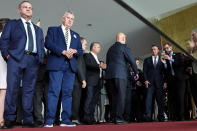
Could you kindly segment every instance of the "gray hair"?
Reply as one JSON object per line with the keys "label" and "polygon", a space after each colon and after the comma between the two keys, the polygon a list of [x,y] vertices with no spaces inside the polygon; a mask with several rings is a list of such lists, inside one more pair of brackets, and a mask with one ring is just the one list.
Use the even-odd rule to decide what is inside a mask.
{"label": "gray hair", "polygon": [[65,12],[64,15],[68,13],[73,15],[75,14],[71,11],[69,10]]}

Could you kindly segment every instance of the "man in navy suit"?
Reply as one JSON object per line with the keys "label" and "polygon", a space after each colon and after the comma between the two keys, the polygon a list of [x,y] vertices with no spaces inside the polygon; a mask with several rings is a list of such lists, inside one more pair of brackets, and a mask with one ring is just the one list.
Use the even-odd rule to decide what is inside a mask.
{"label": "man in navy suit", "polygon": [[125,102],[127,77],[128,77],[128,64],[130,64],[134,71],[136,75],[136,79],[138,79],[138,72],[135,60],[130,49],[126,44],[126,36],[125,34],[120,32],[120,33],[117,34],[116,39],[116,43],[110,47],[107,53],[107,59],[106,61],[107,65],[106,74],[105,78],[108,79],[109,88],[111,97],[111,118],[115,123],[116,124],[124,124],[123,117]]}
{"label": "man in navy suit", "polygon": [[166,88],[166,83],[164,83],[164,66],[163,62],[165,62],[160,58],[159,54],[159,50],[158,46],[154,45],[152,47],[152,56],[149,57],[144,60],[143,68],[144,74],[145,85],[147,89],[146,102],[146,121],[151,121],[152,115],[152,110],[153,104],[152,104],[154,96],[154,94],[156,95],[156,99],[158,107],[158,120],[160,121],[164,121],[164,104],[163,91],[163,87]]}
{"label": "man in navy suit", "polygon": [[53,127],[54,120],[56,112],[57,105],[60,93],[61,90],[62,92],[62,99],[61,97],[63,110],[61,115],[62,121],[60,125],[61,126],[75,126],[75,124],[70,121],[71,114],[72,96],[72,92],[74,84],[75,76],[76,71],[77,73],[77,62],[76,57],[82,54],[82,45],[81,43],[79,34],[78,34],[70,29],[72,27],[74,20],[74,15],[71,11],[67,11],[62,18],[62,25],[61,25],[57,27],[49,27],[48,30],[46,38],[46,47],[50,52],[48,56],[48,60],[47,62],[46,69],[49,70],[49,79],[48,104],[48,108],[47,112],[46,117],[45,127]]}
{"label": "man in navy suit", "polygon": [[3,128],[13,128],[16,117],[16,105],[18,90],[21,80],[23,81],[22,85],[23,89],[22,101],[23,111],[23,127],[34,127],[32,114],[33,112],[33,100],[34,90],[36,82],[37,74],[40,63],[42,63],[44,56],[44,45],[43,34],[42,29],[35,25],[31,22],[32,12],[32,5],[29,1],[24,1],[19,4],[18,11],[22,17],[18,20],[10,20],[6,25],[3,31],[0,43],[0,46],[3,58],[7,61],[7,90],[5,104],[5,118],[6,122]]}

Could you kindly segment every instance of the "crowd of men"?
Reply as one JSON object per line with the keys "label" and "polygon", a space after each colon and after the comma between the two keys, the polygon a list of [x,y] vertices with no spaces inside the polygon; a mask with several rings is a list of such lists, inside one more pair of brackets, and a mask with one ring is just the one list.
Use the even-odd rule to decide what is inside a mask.
{"label": "crowd of men", "polygon": [[[192,100],[197,104],[196,92],[197,80],[196,62],[183,54],[173,52],[172,46],[168,43],[163,44],[163,50],[162,52],[156,44],[151,46],[152,55],[144,60],[142,71],[139,67],[140,63],[139,59],[135,59],[127,43],[125,34],[121,32],[117,33],[116,37],[116,41],[108,50],[106,57],[106,64],[97,58],[101,50],[101,46],[99,42],[92,42],[90,46],[90,53],[85,53],[87,45],[87,40],[71,29],[74,21],[74,14],[70,11],[65,12],[62,18],[62,25],[54,27],[49,27],[46,37],[44,40],[42,29],[31,22],[32,14],[32,4],[28,1],[24,1],[19,4],[18,8],[21,18],[17,20],[7,20],[1,36],[0,43],[1,58],[0,63],[6,62],[6,67],[7,73],[3,75],[8,78],[4,88],[0,87],[0,90],[6,90],[5,101],[5,108],[1,106],[0,115],[0,125],[2,129],[9,129],[19,125],[27,128],[40,127],[52,127],[56,125],[63,127],[72,127],[78,124],[96,124],[106,122],[118,124],[126,124],[130,122],[149,122],[155,120],[162,122],[169,120],[178,121],[188,120],[191,118]],[[156,109],[155,104],[158,108],[158,113],[155,113]],[[157,119],[152,118],[155,114]],[[4,101],[2,96],[0,101]],[[48,50],[45,52],[44,47]]]}

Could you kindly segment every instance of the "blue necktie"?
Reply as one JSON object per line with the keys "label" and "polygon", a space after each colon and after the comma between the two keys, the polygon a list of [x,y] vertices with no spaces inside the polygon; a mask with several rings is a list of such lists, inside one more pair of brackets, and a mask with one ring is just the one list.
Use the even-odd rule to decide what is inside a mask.
{"label": "blue necktie", "polygon": [[28,22],[26,22],[27,26],[28,35],[29,39],[28,46],[28,51],[32,52],[33,50],[33,36],[32,31],[30,25],[30,23]]}

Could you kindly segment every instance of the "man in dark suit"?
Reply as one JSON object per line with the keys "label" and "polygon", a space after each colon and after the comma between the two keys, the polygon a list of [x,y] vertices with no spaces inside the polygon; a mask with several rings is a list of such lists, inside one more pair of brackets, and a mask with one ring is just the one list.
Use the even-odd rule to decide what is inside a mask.
{"label": "man in dark suit", "polygon": [[[84,59],[84,55],[83,54],[79,56],[78,55],[77,62],[77,73],[75,79],[73,91],[72,96],[73,97],[72,102],[72,122],[77,124],[81,124],[80,121],[80,110],[82,98],[82,88],[85,88],[86,86],[86,67]],[[82,47],[83,51],[85,51],[87,46],[87,42],[86,39],[81,37],[80,40],[81,38]]]}
{"label": "man in dark suit", "polygon": [[144,62],[143,67],[144,75],[145,85],[147,89],[146,100],[146,117],[147,121],[151,121],[152,117],[152,110],[153,104],[154,94],[156,95],[156,99],[158,107],[158,120],[160,121],[164,121],[164,105],[163,92],[163,88],[165,84],[165,88],[166,87],[166,83],[164,84],[164,66],[159,55],[159,50],[158,46],[154,45],[152,47],[152,56],[145,59]]}
{"label": "man in dark suit", "polygon": [[124,123],[123,118],[124,109],[125,105],[126,87],[127,80],[128,74],[128,63],[130,64],[134,71],[136,75],[137,80],[138,78],[138,71],[136,65],[135,59],[133,57],[132,53],[130,49],[126,44],[126,36],[125,34],[120,32],[120,33],[117,34],[116,39],[116,43],[110,47],[107,53],[107,67],[105,77],[108,81],[108,85],[111,86],[106,88],[110,88],[110,92],[111,110],[111,119],[117,124],[119,124]]}
{"label": "man in dark suit", "polygon": [[34,126],[33,121],[33,102],[34,90],[36,82],[37,74],[40,63],[42,63],[44,56],[44,45],[43,34],[42,29],[35,25],[31,22],[32,12],[32,7],[31,3],[27,1],[24,1],[19,4],[18,11],[21,15],[21,19],[17,20],[10,20],[6,25],[3,31],[0,43],[0,46],[2,53],[3,58],[7,61],[7,91],[5,103],[5,118],[6,122],[4,128],[13,128],[13,122],[16,118],[16,103],[18,91],[19,86],[22,78],[23,97],[22,95],[23,117],[23,127],[30,127]]}
{"label": "man in dark suit", "polygon": [[76,57],[82,54],[82,45],[81,43],[79,34],[78,34],[70,29],[72,27],[74,20],[74,15],[71,11],[67,11],[62,18],[62,25],[57,27],[49,27],[48,30],[46,38],[46,47],[50,52],[48,56],[48,60],[47,62],[46,69],[49,70],[49,75],[48,108],[46,118],[45,127],[53,127],[54,120],[56,112],[57,105],[60,93],[61,90],[62,92],[62,106],[63,110],[61,115],[62,121],[60,125],[60,126],[65,127],[63,126],[67,126],[71,127],[76,125],[70,121],[71,114],[72,98],[72,94],[75,77],[75,73],[77,72],[77,62]]}
{"label": "man in dark suit", "polygon": [[169,111],[170,119],[175,120],[179,120],[181,121],[185,119],[184,116],[184,104],[186,88],[186,81],[189,77],[186,72],[186,64],[184,55],[180,53],[174,53],[172,49],[172,46],[167,43],[164,46],[164,48],[166,53],[165,57],[167,66],[166,72],[167,80],[168,96],[169,106]]}
{"label": "man in dark suit", "polygon": [[106,65],[101,62],[101,64],[99,61],[97,55],[99,54],[100,50],[100,44],[97,42],[92,42],[90,48],[90,53],[88,53],[84,55],[84,59],[86,64],[86,79],[87,83],[86,92],[86,97],[84,107],[84,119],[83,121],[88,124],[92,124],[94,121],[94,115],[95,107],[98,102],[99,98],[99,94],[101,89],[100,82],[102,73],[102,69],[104,69]]}

